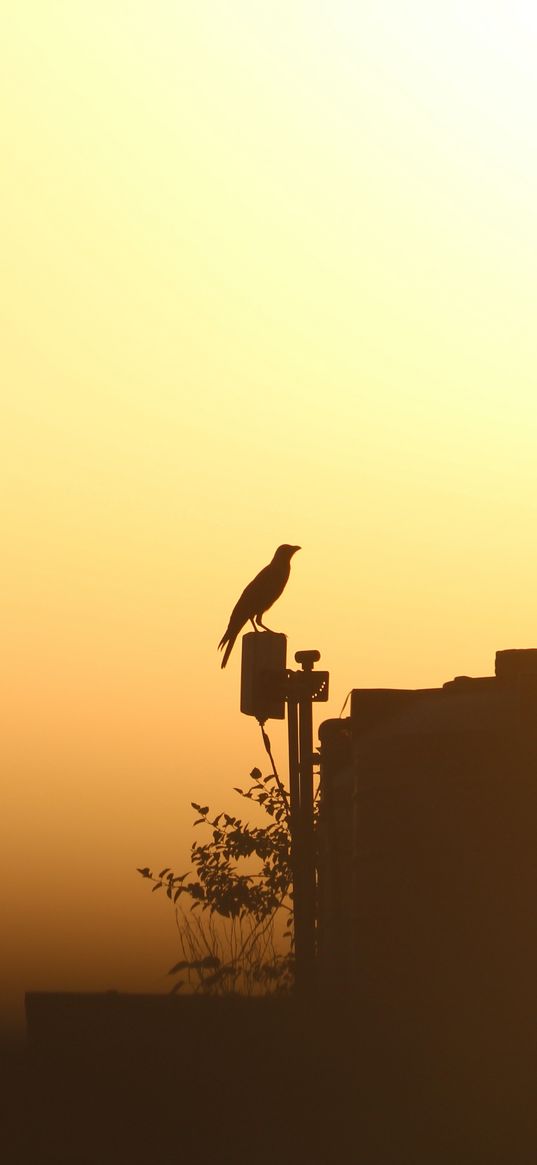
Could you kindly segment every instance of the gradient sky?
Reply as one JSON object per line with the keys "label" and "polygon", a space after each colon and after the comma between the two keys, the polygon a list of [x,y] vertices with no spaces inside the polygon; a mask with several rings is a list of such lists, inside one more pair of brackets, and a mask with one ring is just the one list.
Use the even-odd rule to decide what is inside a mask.
{"label": "gradient sky", "polygon": [[[455,674],[491,674],[496,648],[536,646],[537,226],[537,16],[530,2],[288,2],[143,0],[18,0],[0,16],[2,422],[0,432],[2,489],[1,672],[3,809],[0,821],[3,1008],[20,1017],[24,988],[168,989],[164,971],[178,956],[172,911],[135,874],[136,865],[188,867],[193,798],[233,810],[231,787],[264,760],[257,726],[238,712],[239,650],[222,673],[215,649],[239,592],[282,542],[300,543],[288,588],[268,623],[289,636],[289,652],[316,646],[331,675],[331,700],[316,719],[337,714],[350,687],[438,685]],[[270,730],[282,771],[285,764],[284,732],[280,724]]]}

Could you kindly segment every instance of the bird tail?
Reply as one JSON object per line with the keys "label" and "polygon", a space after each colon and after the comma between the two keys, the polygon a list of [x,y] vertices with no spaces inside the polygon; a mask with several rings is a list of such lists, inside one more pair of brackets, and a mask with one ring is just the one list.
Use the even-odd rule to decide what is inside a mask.
{"label": "bird tail", "polygon": [[225,649],[221,664],[221,668],[225,668],[236,639],[236,635],[230,635],[228,629],[218,645],[218,649],[222,649],[225,645]]}

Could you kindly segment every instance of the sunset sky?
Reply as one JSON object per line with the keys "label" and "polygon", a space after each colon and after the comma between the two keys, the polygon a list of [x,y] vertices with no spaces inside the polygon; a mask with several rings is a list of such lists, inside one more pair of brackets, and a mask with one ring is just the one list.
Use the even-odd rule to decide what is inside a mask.
{"label": "sunset sky", "polygon": [[[315,719],[337,716],[351,687],[437,685],[457,674],[491,674],[497,648],[537,646],[537,106],[535,5],[519,2],[408,0],[315,3],[196,0],[18,0],[0,18],[2,425],[2,652],[2,1013],[21,1017],[25,988],[167,990],[166,969],[178,956],[172,910],[136,875],[136,866],[188,868],[193,799],[234,810],[233,789],[264,756],[255,722],[239,714],[239,646],[223,673],[216,649],[236,597],[282,542],[300,544],[287,590],[267,621],[288,636],[289,661],[298,648],[318,648],[331,677],[331,698]],[[269,728],[281,770],[285,769],[285,732],[281,724]]]}

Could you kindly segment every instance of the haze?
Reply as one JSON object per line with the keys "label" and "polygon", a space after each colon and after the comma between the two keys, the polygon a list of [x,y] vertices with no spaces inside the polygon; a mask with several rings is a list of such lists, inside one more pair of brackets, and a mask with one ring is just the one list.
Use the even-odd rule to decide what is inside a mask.
{"label": "haze", "polygon": [[[20,2],[1,18],[2,274],[3,418],[0,435],[3,484],[2,687],[4,804],[1,818],[4,1014],[21,1018],[24,988],[168,989],[164,971],[178,957],[172,911],[136,875],[136,865],[188,867],[193,798],[228,809],[233,788],[264,756],[256,724],[238,713],[239,648],[222,674],[216,648],[238,594],[282,542],[300,544],[288,587],[267,622],[288,635],[289,651],[317,647],[331,675],[331,698],[320,717],[338,715],[350,687],[436,685],[458,673],[488,674],[497,648],[536,646],[536,329],[536,18],[529,4],[346,4],[84,3]],[[283,772],[286,738],[279,724],[269,730]]]}

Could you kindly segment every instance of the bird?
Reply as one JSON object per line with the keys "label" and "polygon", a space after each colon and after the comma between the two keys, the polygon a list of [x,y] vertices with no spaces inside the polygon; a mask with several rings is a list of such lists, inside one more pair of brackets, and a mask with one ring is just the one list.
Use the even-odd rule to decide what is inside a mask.
{"label": "bird", "polygon": [[237,637],[243,626],[250,620],[256,632],[262,627],[265,631],[271,631],[262,621],[262,616],[273,604],[282,593],[288,580],[290,572],[291,558],[302,547],[294,545],[284,544],[277,548],[271,562],[260,571],[244,590],[232,611],[227,629],[218,646],[219,650],[225,648],[221,664],[221,668],[225,667]]}

